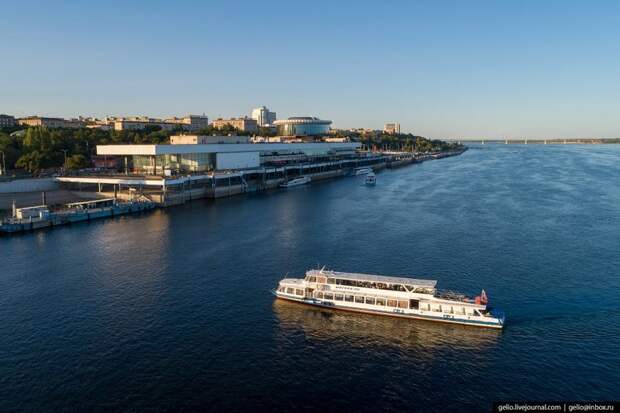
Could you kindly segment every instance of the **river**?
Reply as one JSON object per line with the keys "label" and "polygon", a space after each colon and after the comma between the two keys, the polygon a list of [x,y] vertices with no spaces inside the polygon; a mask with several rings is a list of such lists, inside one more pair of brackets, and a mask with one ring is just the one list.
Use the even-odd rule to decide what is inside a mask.
{"label": "river", "polygon": [[[246,411],[251,410],[292,411],[490,411],[493,400],[616,399],[620,396],[620,145],[484,145],[473,146],[463,155],[378,173],[376,187],[365,186],[361,177],[328,181],[298,188],[217,200],[204,200],[150,213],[74,225],[0,239],[0,411]],[[298,276],[317,265],[336,270],[437,279],[439,287],[477,294],[484,287],[492,304],[503,309],[508,317],[504,331],[327,311],[274,300],[270,291],[284,275]]]}

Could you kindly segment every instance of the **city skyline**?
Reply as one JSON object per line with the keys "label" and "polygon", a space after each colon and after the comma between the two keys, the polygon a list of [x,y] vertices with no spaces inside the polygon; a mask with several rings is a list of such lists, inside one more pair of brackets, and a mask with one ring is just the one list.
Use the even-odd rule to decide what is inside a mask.
{"label": "city skyline", "polygon": [[[617,48],[619,4],[612,2],[535,2],[503,3],[485,2],[399,3],[381,9],[372,3],[338,4],[319,2],[310,7],[280,2],[240,4],[183,2],[179,5],[138,2],[120,7],[74,2],[58,5],[29,1],[4,5],[0,21],[0,34],[7,42],[4,64],[0,78],[0,112],[19,117],[33,115],[66,117],[120,115],[146,115],[163,118],[176,114],[206,114],[212,119],[250,115],[252,109],[264,104],[281,118],[310,115],[333,120],[334,128],[381,128],[386,122],[399,121],[402,131],[433,138],[589,138],[612,138],[620,136],[620,128],[615,121],[620,106],[615,97],[620,92]],[[254,43],[257,37],[268,41]]]}

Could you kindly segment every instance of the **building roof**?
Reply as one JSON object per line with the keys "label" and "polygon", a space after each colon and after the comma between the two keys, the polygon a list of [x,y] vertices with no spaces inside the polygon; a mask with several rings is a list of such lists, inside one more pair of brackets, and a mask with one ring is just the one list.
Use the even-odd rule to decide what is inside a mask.
{"label": "building roof", "polygon": [[177,154],[200,153],[247,152],[271,152],[297,150],[322,150],[326,149],[343,150],[355,150],[362,145],[356,142],[320,142],[318,143],[273,143],[239,144],[228,143],[218,144],[170,144],[156,145],[152,144],[140,145],[97,145],[97,155],[154,155]]}
{"label": "building roof", "polygon": [[416,279],[407,277],[397,277],[376,275],[356,273],[350,273],[322,270],[310,270],[305,274],[316,276],[320,275],[340,279],[344,279],[360,281],[380,282],[384,283],[412,285],[416,287],[427,288],[435,288],[437,281],[433,280]]}
{"label": "building roof", "polygon": [[310,123],[330,125],[333,122],[330,120],[322,120],[318,118],[314,117],[290,117],[287,119],[283,119],[274,121],[274,125],[293,124],[312,124]]}

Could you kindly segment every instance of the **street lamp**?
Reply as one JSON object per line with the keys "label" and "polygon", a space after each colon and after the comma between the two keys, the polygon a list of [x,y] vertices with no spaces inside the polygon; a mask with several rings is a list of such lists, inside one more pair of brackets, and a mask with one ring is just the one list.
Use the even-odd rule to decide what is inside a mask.
{"label": "street lamp", "polygon": [[0,175],[6,175],[6,168],[5,159],[5,155],[4,151],[0,151],[0,152],[2,155],[2,168],[0,168]]}
{"label": "street lamp", "polygon": [[63,169],[65,169],[66,171],[67,155],[67,151],[69,150],[65,149],[62,149],[62,150],[64,153],[64,160]]}

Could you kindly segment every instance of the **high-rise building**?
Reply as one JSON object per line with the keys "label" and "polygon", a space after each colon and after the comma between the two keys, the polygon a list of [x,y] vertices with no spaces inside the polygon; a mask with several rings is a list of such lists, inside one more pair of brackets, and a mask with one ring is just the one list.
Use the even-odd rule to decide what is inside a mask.
{"label": "high-rise building", "polygon": [[267,107],[263,106],[252,110],[251,118],[257,121],[258,126],[264,127],[265,126],[269,126],[273,124],[276,119],[276,113],[269,111]]}
{"label": "high-rise building", "polygon": [[399,134],[400,132],[400,124],[395,122],[391,123],[386,123],[384,126],[384,132],[390,134]]}

